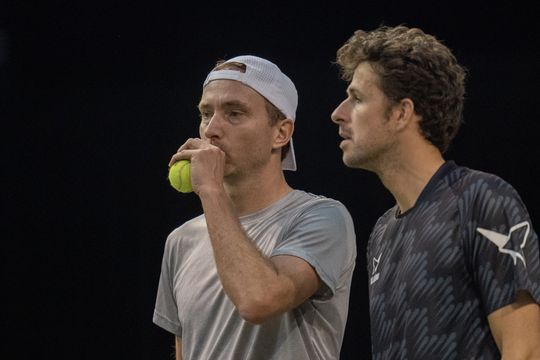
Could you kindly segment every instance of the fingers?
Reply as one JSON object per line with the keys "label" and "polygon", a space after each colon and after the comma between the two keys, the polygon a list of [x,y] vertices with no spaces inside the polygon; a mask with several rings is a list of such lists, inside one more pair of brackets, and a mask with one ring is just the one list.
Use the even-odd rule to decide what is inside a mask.
{"label": "fingers", "polygon": [[176,152],[171,158],[168,165],[169,167],[173,165],[175,163],[181,160],[189,160],[189,157],[187,157],[187,154],[184,154],[180,152]]}
{"label": "fingers", "polygon": [[199,139],[193,138],[189,138],[185,143],[180,146],[175,154],[173,154],[168,164],[169,168],[171,166],[178,161],[183,160],[190,160],[189,154],[184,150],[196,148]]}
{"label": "fingers", "polygon": [[206,142],[199,138],[189,138],[183,145],[182,144],[178,150],[178,152],[179,152],[183,150],[190,149],[197,149],[202,147],[206,144],[209,144]]}
{"label": "fingers", "polygon": [[193,149],[191,150],[178,150],[178,152],[174,154],[173,155],[170,160],[168,165],[169,167],[171,166],[178,161],[183,160],[188,160],[190,161],[192,157],[199,149]]}
{"label": "fingers", "polygon": [[208,142],[198,138],[189,138],[184,144],[180,146],[176,153],[172,155],[168,165],[169,167],[178,161],[183,160],[190,160],[193,155],[199,150],[212,147]]}

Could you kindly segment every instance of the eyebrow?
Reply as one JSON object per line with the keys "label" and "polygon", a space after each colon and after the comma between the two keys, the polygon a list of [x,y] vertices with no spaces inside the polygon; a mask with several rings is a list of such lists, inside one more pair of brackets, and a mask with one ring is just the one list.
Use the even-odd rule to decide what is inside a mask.
{"label": "eyebrow", "polygon": [[[248,109],[249,107],[248,103],[236,100],[226,101],[222,106],[222,107],[227,108],[235,108]],[[205,109],[212,108],[211,104],[201,102],[198,106],[197,106],[199,110],[203,110]]]}
{"label": "eyebrow", "polygon": [[354,87],[348,87],[346,90],[346,92],[349,96],[354,95],[359,96],[363,96],[364,94],[358,89]]}

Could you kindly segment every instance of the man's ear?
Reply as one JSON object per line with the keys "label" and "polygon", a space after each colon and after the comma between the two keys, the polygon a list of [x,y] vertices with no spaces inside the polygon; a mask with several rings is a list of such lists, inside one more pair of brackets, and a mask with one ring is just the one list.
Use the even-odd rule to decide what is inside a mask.
{"label": "man's ear", "polygon": [[278,148],[285,146],[291,138],[294,131],[294,122],[290,119],[284,119],[279,121],[279,123],[276,127],[276,133],[274,141],[275,147]]}
{"label": "man's ear", "polygon": [[393,106],[392,111],[392,116],[394,117],[396,124],[396,130],[402,130],[408,127],[412,123],[417,122],[419,117],[415,114],[414,102],[409,98],[403,98],[398,103]]}

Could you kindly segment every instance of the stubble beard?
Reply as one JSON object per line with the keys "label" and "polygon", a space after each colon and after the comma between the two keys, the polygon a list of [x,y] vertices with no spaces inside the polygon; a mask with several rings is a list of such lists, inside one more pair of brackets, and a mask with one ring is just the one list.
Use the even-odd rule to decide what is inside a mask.
{"label": "stubble beard", "polygon": [[391,144],[385,144],[384,146],[376,148],[366,149],[354,149],[348,154],[344,152],[343,155],[343,161],[346,166],[352,168],[356,168],[365,170],[377,173],[385,161],[386,155],[392,148]]}

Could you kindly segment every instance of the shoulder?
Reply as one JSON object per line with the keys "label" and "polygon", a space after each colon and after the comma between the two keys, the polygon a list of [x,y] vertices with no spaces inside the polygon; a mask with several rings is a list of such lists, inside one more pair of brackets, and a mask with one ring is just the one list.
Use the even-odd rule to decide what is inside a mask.
{"label": "shoulder", "polygon": [[190,238],[194,235],[202,231],[207,231],[206,221],[204,215],[201,215],[187,221],[170,232],[167,238],[166,243],[166,248],[171,248],[177,246],[186,238]]}
{"label": "shoulder", "polygon": [[449,184],[462,205],[472,205],[496,207],[505,206],[512,204],[524,206],[522,201],[516,189],[508,182],[499,176],[491,173],[464,167],[459,167],[456,171],[455,177],[449,179],[453,180]]}
{"label": "shoulder", "polygon": [[297,203],[301,203],[305,209],[331,208],[335,208],[348,213],[348,211],[344,204],[338,200],[328,197],[307,192],[300,190],[294,190],[294,199]]}
{"label": "shoulder", "polygon": [[446,181],[449,187],[453,189],[456,195],[467,195],[472,194],[479,195],[483,195],[495,193],[503,193],[516,194],[516,192],[512,185],[497,175],[490,173],[465,167],[459,166],[447,176]]}
{"label": "shoulder", "polygon": [[515,188],[508,182],[499,176],[491,173],[467,168],[459,168],[460,176],[456,177],[456,181],[450,185],[457,199],[457,208],[463,222],[473,228],[477,226],[489,227],[508,226],[530,218],[526,206]]}
{"label": "shoulder", "polygon": [[328,217],[329,220],[337,218],[343,218],[347,222],[352,222],[352,216],[344,204],[338,200],[324,196],[298,190],[295,190],[294,198],[297,205],[297,214],[301,217],[312,215],[320,215],[324,217]]}

